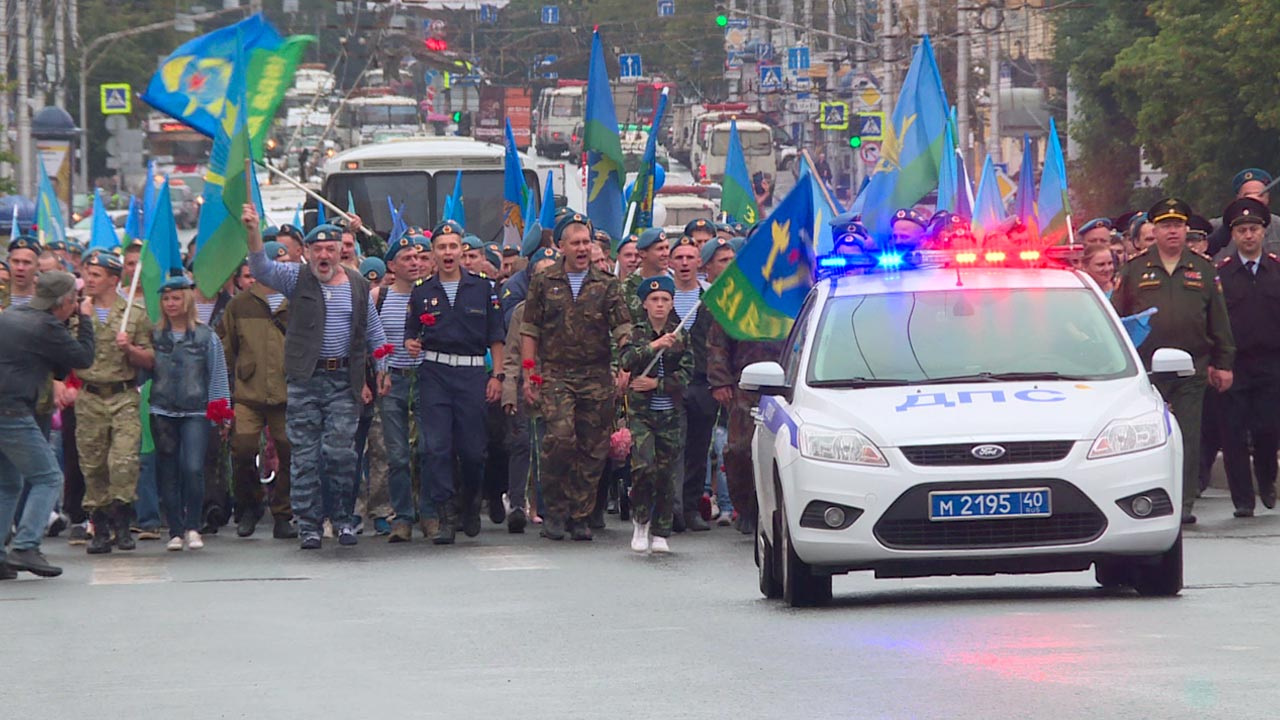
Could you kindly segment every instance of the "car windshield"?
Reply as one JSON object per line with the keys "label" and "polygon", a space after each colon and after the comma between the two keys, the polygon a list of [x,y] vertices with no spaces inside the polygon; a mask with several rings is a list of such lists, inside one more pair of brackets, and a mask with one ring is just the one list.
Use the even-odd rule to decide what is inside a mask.
{"label": "car windshield", "polygon": [[551,105],[551,117],[572,118],[580,117],[582,113],[581,107],[582,95],[553,95]]}
{"label": "car windshield", "polygon": [[418,125],[418,109],[411,105],[367,105],[356,108],[356,119],[359,126],[377,125],[394,126],[401,125],[414,126]]}
{"label": "car windshield", "polygon": [[[739,129],[739,136],[743,149],[744,156],[756,156],[769,155],[773,153],[771,134],[769,130],[745,130]],[[715,130],[712,140],[711,154],[719,156],[727,156],[730,132],[726,130]]]}
{"label": "car windshield", "polygon": [[1131,376],[1137,371],[1117,330],[1096,296],[1086,289],[1027,289],[906,292],[832,298],[822,312],[808,369],[808,383],[814,386],[843,386],[869,381],[891,381],[902,384],[1052,379],[1100,380]]}

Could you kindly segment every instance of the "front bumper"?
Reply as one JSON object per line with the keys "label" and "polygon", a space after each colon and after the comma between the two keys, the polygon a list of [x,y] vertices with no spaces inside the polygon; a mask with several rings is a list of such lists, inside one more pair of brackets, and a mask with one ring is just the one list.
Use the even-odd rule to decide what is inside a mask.
{"label": "front bumper", "polygon": [[[1087,568],[1093,561],[1110,557],[1160,554],[1170,548],[1180,532],[1181,466],[1180,450],[1173,443],[1148,451],[1108,459],[1087,460],[1088,442],[1077,442],[1062,461],[1004,465],[916,466],[898,448],[884,448],[890,467],[872,468],[798,458],[778,470],[792,543],[799,558],[825,574],[869,569],[882,576],[1047,572]],[[1027,488],[1050,487],[1053,495],[1053,513],[1049,518],[929,521],[927,497],[930,491]],[[856,520],[843,529],[828,529],[800,519],[810,504],[830,503],[861,511]],[[1169,502],[1168,513],[1142,518],[1131,517],[1116,501],[1152,491],[1163,491]]]}

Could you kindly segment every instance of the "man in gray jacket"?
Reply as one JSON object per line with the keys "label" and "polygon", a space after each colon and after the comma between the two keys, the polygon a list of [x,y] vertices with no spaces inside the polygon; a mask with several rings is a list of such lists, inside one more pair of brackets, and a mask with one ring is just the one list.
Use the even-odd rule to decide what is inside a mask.
{"label": "man in gray jacket", "polygon": [[24,481],[32,486],[7,555],[0,551],[0,579],[12,579],[20,569],[46,578],[61,575],[61,568],[51,565],[39,550],[44,528],[61,492],[62,476],[55,454],[39,428],[34,414],[37,395],[51,373],[60,379],[73,369],[90,367],[94,360],[93,310],[89,300],[81,307],[77,335],[73,338],[65,323],[77,310],[75,280],[68,272],[52,271],[39,275],[34,296],[26,306],[14,307],[0,313],[0,535],[6,535],[12,523]]}

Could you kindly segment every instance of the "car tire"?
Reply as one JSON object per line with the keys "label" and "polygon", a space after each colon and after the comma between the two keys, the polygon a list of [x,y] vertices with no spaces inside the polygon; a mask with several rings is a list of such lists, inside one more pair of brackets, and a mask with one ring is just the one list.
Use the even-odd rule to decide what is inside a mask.
{"label": "car tire", "polygon": [[1130,575],[1130,566],[1120,560],[1100,560],[1095,563],[1095,579],[1098,585],[1106,589],[1114,589],[1126,586],[1131,584]]}
{"label": "car tire", "polygon": [[[758,570],[760,592],[766,599],[777,599],[783,596],[783,587],[777,576],[775,554],[762,529],[758,529],[756,536],[756,562]],[[777,523],[775,511],[772,527],[776,529]],[[778,537],[775,529],[773,537]]]}
{"label": "car tire", "polygon": [[1178,595],[1183,587],[1183,571],[1182,538],[1181,532],[1170,549],[1151,558],[1136,561],[1132,568],[1132,584],[1140,595],[1156,597],[1169,597]]}
{"label": "car tire", "polygon": [[782,598],[792,607],[806,607],[823,605],[829,602],[832,596],[832,576],[815,575],[810,566],[802,561],[796,553],[792,544],[782,498],[780,493],[778,499],[779,527],[779,555],[782,561]]}

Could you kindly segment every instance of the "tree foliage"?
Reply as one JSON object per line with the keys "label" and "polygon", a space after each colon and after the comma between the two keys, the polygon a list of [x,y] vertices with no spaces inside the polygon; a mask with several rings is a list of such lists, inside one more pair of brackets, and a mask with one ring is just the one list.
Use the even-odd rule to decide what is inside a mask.
{"label": "tree foliage", "polygon": [[1163,192],[1185,198],[1202,214],[1215,215],[1230,198],[1229,179],[1244,166],[1269,166],[1280,154],[1280,107],[1274,102],[1276,81],[1280,79],[1280,59],[1273,50],[1280,38],[1280,15],[1275,14],[1275,0],[1154,0],[1148,3],[1120,2],[1064,11],[1057,52],[1066,64],[1079,97],[1083,119],[1072,126],[1072,137],[1083,146],[1083,159],[1075,168],[1074,187],[1082,193],[1082,204],[1092,212],[1116,214],[1151,194],[1131,189],[1137,166],[1137,148],[1144,148],[1150,163],[1168,173]]}

